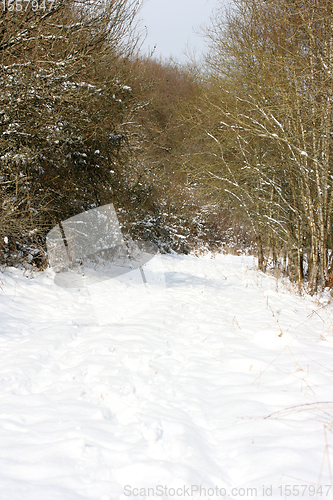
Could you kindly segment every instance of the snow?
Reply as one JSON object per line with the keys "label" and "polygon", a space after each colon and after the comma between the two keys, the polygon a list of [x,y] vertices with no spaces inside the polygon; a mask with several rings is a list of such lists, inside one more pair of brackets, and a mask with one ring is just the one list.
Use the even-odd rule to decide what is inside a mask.
{"label": "snow", "polygon": [[[0,276],[0,444],[0,500],[108,500],[133,498],[295,498],[287,492],[302,484],[303,498],[333,498],[328,486],[332,483],[333,362],[332,305],[313,297],[296,295],[290,286],[256,271],[253,257],[222,255],[201,257],[169,255],[161,257],[165,278],[165,290],[151,295],[150,306],[135,308],[142,298],[132,293],[127,308],[136,312],[121,316],[113,323],[99,325],[94,306],[94,296],[86,290],[61,288],[54,285],[52,270],[31,274],[8,267]],[[113,293],[111,280],[108,285],[111,299],[108,307],[120,310],[127,298],[123,293]],[[322,496],[317,490],[323,484]]]}

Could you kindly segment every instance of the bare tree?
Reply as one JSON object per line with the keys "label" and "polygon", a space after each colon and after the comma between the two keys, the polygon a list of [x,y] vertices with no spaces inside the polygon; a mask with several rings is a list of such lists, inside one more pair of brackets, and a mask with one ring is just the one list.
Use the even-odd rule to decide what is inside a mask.
{"label": "bare tree", "polygon": [[[208,31],[211,49],[206,61],[206,80],[203,86],[202,108],[206,115],[205,122],[209,124],[205,131],[215,148],[215,159],[208,175],[247,213],[257,234],[259,250],[263,239],[272,250],[275,261],[277,249],[283,247],[293,265],[294,278],[308,277],[312,291],[324,286],[332,252],[332,215],[333,201],[331,185],[332,177],[332,66],[333,44],[332,1],[236,0],[224,19],[217,17]],[[263,256],[259,255],[260,265],[264,266]]]}

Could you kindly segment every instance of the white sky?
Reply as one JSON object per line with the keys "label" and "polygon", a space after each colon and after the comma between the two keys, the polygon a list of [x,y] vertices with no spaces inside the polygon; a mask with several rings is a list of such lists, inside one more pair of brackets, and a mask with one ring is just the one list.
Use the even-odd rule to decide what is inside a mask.
{"label": "white sky", "polygon": [[193,32],[193,29],[199,28],[201,24],[207,24],[214,8],[219,4],[224,2],[221,0],[145,0],[140,15],[142,19],[142,25],[147,27],[148,33],[142,48],[142,52],[147,55],[151,52],[156,44],[154,56],[166,58],[172,57],[182,61],[186,60],[184,53],[186,49],[186,44],[190,45],[192,49],[196,48],[199,54],[205,48],[205,43],[204,39]]}

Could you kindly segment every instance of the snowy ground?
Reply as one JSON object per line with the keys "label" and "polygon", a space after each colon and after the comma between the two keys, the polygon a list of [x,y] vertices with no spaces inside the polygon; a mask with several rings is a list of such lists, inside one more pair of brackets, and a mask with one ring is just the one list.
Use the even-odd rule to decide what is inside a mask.
{"label": "snowy ground", "polygon": [[[87,292],[56,287],[50,270],[30,278],[21,271],[9,268],[0,277],[0,500],[101,500],[157,498],[294,498],[332,498],[333,451],[333,344],[332,307],[309,297],[298,297],[273,278],[257,272],[252,258],[220,255],[215,258],[164,256],[166,291],[153,297],[153,307],[122,318],[115,324],[99,325]],[[115,309],[125,299],[121,294],[111,302]]]}

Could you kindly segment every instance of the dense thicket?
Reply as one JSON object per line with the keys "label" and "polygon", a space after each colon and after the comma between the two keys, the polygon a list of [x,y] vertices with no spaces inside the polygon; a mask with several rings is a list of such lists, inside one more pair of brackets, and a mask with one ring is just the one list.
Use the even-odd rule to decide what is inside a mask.
{"label": "dense thicket", "polygon": [[0,234],[3,247],[2,258],[15,254],[15,248],[43,239],[46,230],[61,219],[109,200],[111,196],[122,190],[122,167],[127,160],[124,145],[125,130],[121,128],[131,105],[130,89],[122,82],[117,65],[120,57],[127,58],[134,45],[130,37],[138,3],[131,0],[79,1],[58,0],[52,4],[36,8],[33,1],[20,10],[16,2],[0,12],[0,185],[1,209]]}
{"label": "dense thicket", "polygon": [[131,74],[130,79],[134,95],[140,96],[139,104],[135,114],[135,127],[133,131],[136,139],[130,136],[131,144],[136,153],[137,168],[140,172],[138,198],[135,211],[131,206],[131,230],[154,241],[165,251],[175,250],[186,253],[193,250],[228,248],[232,252],[243,250],[252,246],[252,233],[248,223],[236,218],[233,212],[229,210],[226,203],[217,202],[201,181],[189,173],[198,149],[197,137],[193,136],[191,128],[184,118],[184,110],[198,98],[201,87],[197,79],[188,68],[168,62],[149,59],[138,59],[130,63]]}
{"label": "dense thicket", "polygon": [[214,191],[229,198],[231,207],[248,218],[256,235],[260,268],[265,269],[268,259],[272,259],[275,266],[280,264],[294,280],[308,280],[312,292],[323,287],[331,272],[333,242],[332,238],[333,180],[332,145],[333,37],[332,0],[235,0],[228,12],[216,16],[207,32],[210,44],[210,50],[201,81],[201,96],[190,116],[195,123],[196,134],[201,137],[204,144],[201,157],[204,168],[195,167]]}

